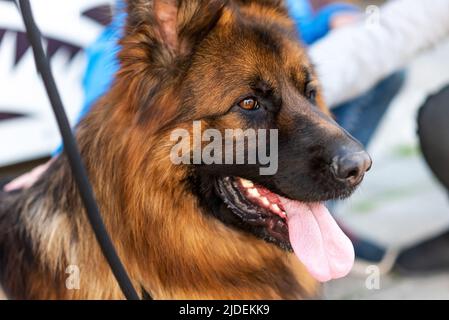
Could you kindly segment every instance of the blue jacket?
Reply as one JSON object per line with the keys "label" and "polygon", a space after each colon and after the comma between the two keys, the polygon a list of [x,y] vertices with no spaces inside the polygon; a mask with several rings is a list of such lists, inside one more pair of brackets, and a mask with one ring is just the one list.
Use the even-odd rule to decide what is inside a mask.
{"label": "blue jacket", "polygon": [[335,3],[325,6],[316,12],[314,12],[309,0],[287,0],[286,3],[290,14],[296,23],[298,30],[303,42],[308,45],[313,43],[326,35],[330,30],[330,22],[334,14],[341,12],[354,12],[359,11],[358,7],[345,3]]}

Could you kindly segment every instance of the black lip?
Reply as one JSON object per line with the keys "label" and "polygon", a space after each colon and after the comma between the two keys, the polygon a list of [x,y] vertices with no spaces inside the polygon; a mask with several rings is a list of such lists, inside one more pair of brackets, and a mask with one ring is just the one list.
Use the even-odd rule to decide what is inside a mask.
{"label": "black lip", "polygon": [[272,243],[276,244],[282,248],[290,251],[292,250],[289,238],[287,221],[274,214],[270,211],[254,204],[243,195],[236,183],[235,179],[231,177],[216,178],[215,187],[218,194],[228,209],[244,224],[254,233],[258,236]]}

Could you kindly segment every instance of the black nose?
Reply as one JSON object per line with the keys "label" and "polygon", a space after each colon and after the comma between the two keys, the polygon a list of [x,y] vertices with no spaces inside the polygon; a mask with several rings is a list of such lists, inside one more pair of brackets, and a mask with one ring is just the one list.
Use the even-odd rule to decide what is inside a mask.
{"label": "black nose", "polygon": [[366,172],[369,171],[372,165],[372,161],[368,153],[364,151],[358,151],[356,152],[347,152],[337,156],[333,158],[331,166],[331,170],[337,180],[344,182],[351,186],[353,186],[360,183]]}

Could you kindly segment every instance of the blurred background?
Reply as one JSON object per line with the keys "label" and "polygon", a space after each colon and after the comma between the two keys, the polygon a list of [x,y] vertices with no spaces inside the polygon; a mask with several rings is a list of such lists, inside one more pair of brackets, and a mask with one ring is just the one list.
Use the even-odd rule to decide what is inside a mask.
{"label": "blurred background", "polygon": [[[422,158],[416,132],[417,111],[428,95],[434,93],[449,82],[449,41],[439,45],[427,53],[414,60],[407,68],[407,80],[400,93],[396,96],[370,146],[369,150],[374,160],[374,166],[360,190],[353,197],[337,207],[337,215],[341,221],[362,236],[390,248],[407,248],[427,238],[449,230],[449,205],[447,193],[435,179]],[[47,160],[60,142],[59,136],[43,86],[36,72],[31,50],[24,34],[21,19],[12,0],[0,0],[0,177],[15,176]],[[85,48],[95,40],[111,18],[111,0],[41,0],[32,2],[37,21],[42,31],[55,76],[71,121],[74,122],[83,103],[82,79],[86,64]],[[420,275],[404,275],[393,271],[380,275],[380,287],[372,289],[367,287],[367,270],[364,266],[355,269],[349,277],[327,284],[324,289],[325,297],[331,299],[449,299],[449,271]],[[384,1],[353,1],[347,1],[364,7],[371,4],[381,5]],[[332,1],[313,0],[312,4],[316,10]]]}
{"label": "blurred background", "polygon": [[[429,95],[434,94],[449,83],[449,41],[445,41],[433,49],[415,59],[406,69],[407,76],[405,84],[390,106],[369,147],[369,151],[374,160],[373,168],[356,194],[340,206],[337,211],[342,222],[359,235],[393,249],[399,250],[411,247],[425,240],[445,232],[449,229],[449,200],[447,192],[435,178],[425,162],[420,149],[417,132],[417,112]],[[380,275],[380,288],[367,289],[366,282],[371,270],[364,265],[348,277],[328,284],[325,289],[325,294],[328,298],[343,299],[449,299],[449,271],[418,275],[398,273],[393,270],[386,275]],[[365,6],[372,4],[378,5],[386,1],[353,1]]]}
{"label": "blurred background", "polygon": [[[417,110],[424,102],[429,94],[433,94],[449,82],[449,41],[418,58],[408,67],[406,83],[390,107],[369,148],[370,153],[374,160],[374,166],[359,190],[338,209],[338,216],[351,228],[366,237],[389,247],[406,248],[437,234],[441,234],[449,229],[449,201],[447,192],[436,180],[422,157],[417,134]],[[417,276],[405,276],[392,272],[388,275],[381,277],[380,290],[368,290],[365,286],[366,274],[360,273],[330,284],[325,290],[328,297],[332,298],[409,299],[449,299],[449,272]]]}

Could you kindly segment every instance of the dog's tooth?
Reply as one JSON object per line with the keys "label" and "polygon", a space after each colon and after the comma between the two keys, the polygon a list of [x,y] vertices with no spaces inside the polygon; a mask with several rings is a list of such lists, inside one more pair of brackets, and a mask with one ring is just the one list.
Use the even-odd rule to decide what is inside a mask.
{"label": "dog's tooth", "polygon": [[270,208],[271,208],[272,211],[283,218],[287,218],[287,214],[276,204],[272,204]]}
{"label": "dog's tooth", "polygon": [[260,195],[257,189],[255,188],[251,188],[253,189],[248,189],[248,194],[253,197],[256,198],[260,197]]}
{"label": "dog's tooth", "polygon": [[280,208],[277,204],[272,204],[271,207],[272,210],[277,213],[282,213],[281,209]]}
{"label": "dog's tooth", "polygon": [[267,207],[271,206],[270,205],[270,204],[269,200],[265,197],[261,197],[260,200],[261,200],[263,205]]}
{"label": "dog's tooth", "polygon": [[251,181],[241,178],[240,181],[241,179],[241,183],[243,187],[247,189],[255,187],[254,186],[254,185]]}
{"label": "dog's tooth", "polygon": [[272,204],[271,209],[272,207],[272,210],[283,217],[287,217],[287,213],[277,204]]}

